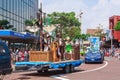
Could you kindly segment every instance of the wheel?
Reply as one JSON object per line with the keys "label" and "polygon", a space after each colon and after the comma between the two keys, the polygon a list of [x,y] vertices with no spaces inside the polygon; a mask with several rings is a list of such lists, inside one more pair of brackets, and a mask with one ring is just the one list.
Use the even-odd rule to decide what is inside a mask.
{"label": "wheel", "polygon": [[87,64],[89,63],[85,61],[85,64]]}
{"label": "wheel", "polygon": [[103,62],[103,60],[101,60],[100,63],[101,65]]}
{"label": "wheel", "polygon": [[42,70],[37,70],[38,73],[42,73]]}
{"label": "wheel", "polygon": [[70,72],[74,72],[75,69],[73,65],[70,65]]}
{"label": "wheel", "polygon": [[45,69],[42,71],[47,72],[48,72],[48,69]]}
{"label": "wheel", "polygon": [[69,65],[66,65],[64,69],[63,69],[65,73],[69,73],[70,72],[70,68]]}

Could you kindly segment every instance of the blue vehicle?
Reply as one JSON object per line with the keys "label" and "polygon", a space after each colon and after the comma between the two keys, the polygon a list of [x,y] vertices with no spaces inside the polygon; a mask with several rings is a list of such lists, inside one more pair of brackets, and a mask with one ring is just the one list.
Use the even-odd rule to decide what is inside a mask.
{"label": "blue vehicle", "polygon": [[96,62],[103,63],[104,59],[104,55],[98,50],[97,51],[95,50],[91,50],[87,52],[85,56],[85,63],[94,62]]}
{"label": "blue vehicle", "polygon": [[16,62],[15,65],[15,69],[19,71],[19,70],[23,70],[26,71],[24,70],[28,71],[31,70],[29,71],[33,70],[31,71],[35,70],[39,73],[42,72],[46,72],[50,70],[48,69],[60,69],[58,68],[64,69],[62,70],[66,73],[73,72],[75,68],[76,67],[80,66],[83,62],[83,60],[66,60],[66,61],[52,62],[38,62],[40,61],[36,62]]}
{"label": "blue vehicle", "polygon": [[[47,53],[44,51],[30,51],[29,55],[30,53],[29,57],[32,57],[33,58],[34,57],[34,59],[32,60],[30,60],[32,58],[28,58],[30,59],[28,60],[30,61],[24,62],[17,62],[15,63],[15,67],[16,71],[20,71],[18,70],[22,71],[26,71],[24,70],[28,71],[31,70],[29,71],[33,70],[32,71],[34,70],[38,72],[38,73],[42,72],[46,72],[50,70],[56,70],[61,69],[66,73],[73,72],[75,68],[76,67],[80,66],[83,62],[83,61],[82,59],[74,60],[73,59],[69,60],[61,60],[63,61],[56,60],[55,62],[55,56],[57,60],[57,56],[56,56],[52,54],[56,54],[55,51],[56,53],[56,49],[50,49],[52,50],[47,52]],[[48,57],[52,60],[44,60],[42,57],[42,56],[40,56],[39,55],[43,55],[43,54],[47,54],[48,55],[44,56],[43,57],[45,58],[49,58]],[[52,44],[53,48],[57,48],[58,45],[55,45],[58,43],[54,42]],[[37,55],[39,56],[40,57],[38,58],[39,60],[34,60],[38,57],[36,56],[31,55],[33,54]],[[42,58],[41,61],[40,58]],[[49,56],[50,55],[52,56]]]}
{"label": "blue vehicle", "polygon": [[11,57],[9,49],[5,42],[4,42],[0,40],[0,75],[3,75],[8,74],[12,72],[11,59]]}

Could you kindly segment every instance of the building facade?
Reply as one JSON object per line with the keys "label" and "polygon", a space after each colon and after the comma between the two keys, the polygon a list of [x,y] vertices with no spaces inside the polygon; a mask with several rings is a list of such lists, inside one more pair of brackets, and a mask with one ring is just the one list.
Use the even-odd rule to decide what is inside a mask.
{"label": "building facade", "polygon": [[109,18],[109,29],[111,30],[112,34],[110,35],[112,35],[114,39],[118,40],[120,43],[120,31],[118,31],[114,30],[114,28],[116,25],[119,20],[120,22],[120,16],[119,15],[115,15]]}
{"label": "building facade", "polygon": [[109,29],[114,29],[114,26],[116,26],[117,22],[120,21],[120,16],[116,15],[109,18]]}
{"label": "building facade", "polygon": [[10,24],[14,26],[15,29],[16,27],[16,31],[21,32],[25,30],[25,26],[24,21],[30,19],[35,18],[36,17],[36,13],[38,10],[38,0],[0,0],[0,20],[7,20],[11,23]]}
{"label": "building facade", "polygon": [[96,36],[98,32],[102,32],[104,30],[102,29],[87,29],[87,34],[89,34],[93,36]]}

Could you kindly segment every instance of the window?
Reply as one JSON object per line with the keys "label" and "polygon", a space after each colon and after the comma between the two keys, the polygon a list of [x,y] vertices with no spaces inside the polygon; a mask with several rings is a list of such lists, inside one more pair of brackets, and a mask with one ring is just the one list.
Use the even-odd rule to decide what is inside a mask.
{"label": "window", "polygon": [[2,44],[1,46],[0,44],[0,54],[1,54],[5,53],[5,49]]}
{"label": "window", "polygon": [[2,8],[2,0],[0,0],[0,8]]}

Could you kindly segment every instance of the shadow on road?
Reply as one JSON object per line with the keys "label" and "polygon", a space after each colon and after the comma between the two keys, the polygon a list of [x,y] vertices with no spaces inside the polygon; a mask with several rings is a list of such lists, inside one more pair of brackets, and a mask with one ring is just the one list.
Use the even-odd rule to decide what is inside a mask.
{"label": "shadow on road", "polygon": [[27,80],[28,78],[28,80],[32,78],[28,77],[25,76],[23,77],[16,78],[22,80]]}
{"label": "shadow on road", "polygon": [[[36,70],[36,72],[34,71],[35,72],[21,74],[21,75],[26,76],[36,76],[47,77],[57,75],[59,75],[68,74],[63,72],[65,71],[61,70],[50,70],[52,71],[38,73]],[[81,72],[85,70],[74,70],[76,71],[72,72],[73,73],[77,72]],[[67,73],[70,74],[72,73]]]}

